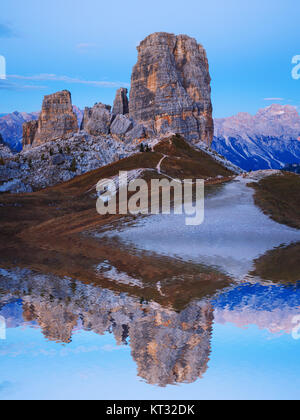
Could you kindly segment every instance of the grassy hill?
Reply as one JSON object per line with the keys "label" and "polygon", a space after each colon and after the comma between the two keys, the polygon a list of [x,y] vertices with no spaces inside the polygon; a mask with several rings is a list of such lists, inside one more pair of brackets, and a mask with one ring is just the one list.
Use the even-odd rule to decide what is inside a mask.
{"label": "grassy hill", "polygon": [[262,209],[263,212],[277,222],[291,227],[300,229],[300,176],[292,173],[281,173],[281,174],[269,176],[262,179],[257,183],[250,184],[255,190],[255,204]]}

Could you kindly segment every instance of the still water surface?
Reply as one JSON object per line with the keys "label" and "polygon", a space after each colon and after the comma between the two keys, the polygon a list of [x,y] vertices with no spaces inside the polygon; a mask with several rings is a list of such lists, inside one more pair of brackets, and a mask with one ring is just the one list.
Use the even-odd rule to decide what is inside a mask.
{"label": "still water surface", "polygon": [[[0,340],[0,398],[35,398],[125,399],[156,398],[161,399],[200,398],[300,398],[300,366],[299,361],[300,341],[293,338],[293,317],[300,312],[300,288],[296,285],[274,285],[246,284],[231,287],[213,298],[193,301],[180,313],[153,302],[143,302],[139,299],[96,287],[84,285],[67,279],[56,279],[30,272],[8,273],[1,271],[1,314],[7,322],[6,340]],[[12,292],[4,292],[4,284]]]}
{"label": "still water surface", "polygon": [[[109,238],[111,251],[126,249],[136,258],[130,266],[115,258],[115,266],[106,258],[93,266],[94,274],[86,281],[60,276],[17,265],[8,267],[0,264],[0,315],[2,322],[0,345],[0,399],[203,399],[254,398],[271,399],[300,398],[300,344],[298,328],[300,311],[300,253],[299,232],[279,225],[267,218],[253,206],[252,199],[243,186],[229,184],[219,195],[208,198],[205,224],[196,231],[179,230],[178,219],[157,217],[148,219]],[[232,196],[239,196],[234,206]],[[96,235],[101,243],[104,239]]]}

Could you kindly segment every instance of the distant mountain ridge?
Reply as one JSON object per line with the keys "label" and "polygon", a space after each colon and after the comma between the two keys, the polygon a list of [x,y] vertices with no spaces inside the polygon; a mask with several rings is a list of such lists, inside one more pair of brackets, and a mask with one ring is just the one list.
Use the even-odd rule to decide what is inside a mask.
{"label": "distant mountain ridge", "polygon": [[22,129],[23,123],[33,120],[37,119],[39,114],[38,112],[28,113],[15,111],[15,112],[0,117],[0,132],[2,136],[5,143],[10,147],[13,152],[19,152],[22,148]]}
{"label": "distant mountain ridge", "polygon": [[287,165],[300,162],[300,116],[295,106],[274,104],[266,108],[260,110],[253,116],[247,113],[240,113],[232,117],[219,119],[215,119],[215,133],[212,148],[219,153],[238,166],[247,171],[263,169],[281,169]]}
{"label": "distant mountain ridge", "polygon": [[[215,128],[212,149],[227,159],[234,164],[247,171],[265,169],[283,169],[285,166],[300,163],[300,116],[295,107],[288,105],[274,104],[266,108],[259,110],[255,116],[248,113],[239,113],[236,115],[228,118],[214,119]],[[27,113],[14,112],[0,117],[0,132],[5,143],[15,152],[19,152],[22,148],[22,127],[25,122],[38,119],[39,112]],[[77,116],[79,127],[83,117],[83,111],[74,105],[73,109]]]}

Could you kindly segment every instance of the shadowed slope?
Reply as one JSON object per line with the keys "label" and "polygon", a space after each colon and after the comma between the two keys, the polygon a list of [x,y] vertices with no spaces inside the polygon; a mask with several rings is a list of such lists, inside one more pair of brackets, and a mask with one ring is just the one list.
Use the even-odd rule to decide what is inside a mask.
{"label": "shadowed slope", "polygon": [[261,208],[263,212],[277,222],[291,227],[300,229],[300,215],[299,211],[300,205],[300,176],[292,173],[280,173],[282,174],[265,177],[257,183],[251,183],[250,186],[255,189],[255,204]]}

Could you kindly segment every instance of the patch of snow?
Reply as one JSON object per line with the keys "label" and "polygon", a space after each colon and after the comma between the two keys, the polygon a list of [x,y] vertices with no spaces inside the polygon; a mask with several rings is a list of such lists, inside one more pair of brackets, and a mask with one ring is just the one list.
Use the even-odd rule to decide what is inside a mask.
{"label": "patch of snow", "polygon": [[282,172],[278,170],[271,169],[269,170],[263,170],[253,171],[243,175],[238,176],[235,178],[236,180],[246,184],[250,182],[258,182],[264,178],[265,178],[269,176],[276,175],[281,176]]}
{"label": "patch of snow", "polygon": [[[100,189],[97,194],[104,202],[108,202],[112,196],[114,196],[121,187],[125,187],[126,186],[132,181],[133,181],[138,178],[143,174],[144,170],[145,169],[137,169],[139,170],[135,170],[127,171],[127,179],[123,177],[120,178],[119,174],[115,176],[104,179],[99,181],[97,185],[98,189],[101,185],[101,195],[100,193]],[[111,192],[110,197],[106,196],[102,196],[103,191],[106,192]],[[115,183],[114,184],[114,188],[112,188],[111,182]]]}
{"label": "patch of snow", "polygon": [[205,219],[203,224],[199,226],[185,226],[185,215],[155,215],[140,219],[133,227],[126,227],[117,234],[122,241],[129,247],[134,246],[140,249],[208,265],[215,267],[236,279],[243,279],[253,267],[253,261],[270,250],[281,245],[287,245],[293,242],[300,241],[300,231],[277,223],[264,214],[254,203],[253,197],[254,191],[245,184],[266,174],[253,174],[253,178],[245,177],[239,177],[234,181],[218,187],[216,194],[205,199]]}
{"label": "patch of snow", "polygon": [[127,273],[120,271],[115,267],[111,265],[110,265],[108,261],[105,261],[97,266],[96,271],[98,274],[110,280],[126,285],[142,288],[144,287],[142,282],[139,280],[128,275]]}

